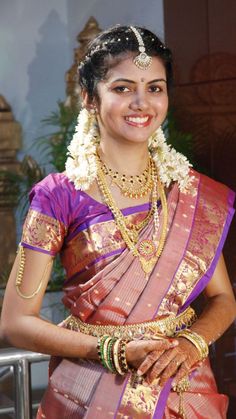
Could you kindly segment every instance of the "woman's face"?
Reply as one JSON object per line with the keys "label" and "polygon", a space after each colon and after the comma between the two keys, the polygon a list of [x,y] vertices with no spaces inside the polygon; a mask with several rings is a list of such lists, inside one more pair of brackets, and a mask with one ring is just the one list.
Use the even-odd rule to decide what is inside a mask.
{"label": "woman's face", "polygon": [[151,66],[145,70],[139,69],[133,62],[133,56],[123,59],[119,64],[109,70],[106,79],[98,83],[97,87],[98,99],[97,107],[98,111],[97,115],[100,131],[102,141],[112,141],[140,143],[147,141],[150,136],[162,123],[166,116],[168,104],[168,100],[165,68],[161,60],[157,57],[153,57]]}

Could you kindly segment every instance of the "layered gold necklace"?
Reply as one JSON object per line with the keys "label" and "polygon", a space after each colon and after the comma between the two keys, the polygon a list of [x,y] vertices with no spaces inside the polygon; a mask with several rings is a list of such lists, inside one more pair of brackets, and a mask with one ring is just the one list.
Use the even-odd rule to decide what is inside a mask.
{"label": "layered gold necklace", "polygon": [[117,171],[110,169],[103,161],[101,165],[101,169],[105,175],[110,177],[112,182],[120,189],[122,195],[134,199],[139,199],[145,196],[152,191],[153,185],[153,180],[151,174],[152,169],[151,168],[151,158],[149,158],[147,167],[142,174],[133,176],[134,175],[128,176],[124,174],[121,174]]}
{"label": "layered gold necklace", "polygon": [[[152,190],[151,207],[147,216],[141,223],[135,225],[127,222],[126,218],[118,207],[107,184],[106,176],[102,167],[102,162],[97,154],[96,160],[98,169],[97,172],[97,180],[99,188],[103,196],[105,202],[113,214],[115,221],[128,248],[132,251],[133,255],[139,259],[143,270],[148,275],[152,270],[163,250],[167,234],[168,213],[167,204],[164,188],[157,176],[156,166],[152,160],[150,160],[151,174],[153,186]],[[153,215],[154,229],[152,239],[142,239],[138,242],[138,235],[142,228],[148,223]],[[163,215],[162,231],[161,232],[159,242],[158,239],[159,222],[158,205],[157,207],[158,191],[160,195],[161,204]]]}

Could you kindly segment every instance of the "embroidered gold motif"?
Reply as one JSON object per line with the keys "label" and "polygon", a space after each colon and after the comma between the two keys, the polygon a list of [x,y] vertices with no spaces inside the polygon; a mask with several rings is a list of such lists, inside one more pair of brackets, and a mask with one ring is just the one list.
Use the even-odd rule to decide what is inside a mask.
{"label": "embroidered gold motif", "polygon": [[128,387],[123,398],[124,407],[130,403],[132,405],[133,409],[139,412],[141,411],[146,413],[150,413],[154,410],[156,401],[155,397],[153,396],[151,388],[143,385],[138,385],[137,388],[133,388],[129,386]]}
{"label": "embroidered gold motif", "polygon": [[24,224],[21,242],[43,250],[55,252],[59,251],[63,242],[63,239],[66,233],[66,229],[65,225],[52,217],[48,216],[37,211],[32,209],[30,209],[28,213]]}
{"label": "embroidered gold motif", "polygon": [[155,410],[155,408],[159,398],[161,388],[158,385],[158,379],[154,381],[151,385],[144,382],[135,386],[132,385],[132,375],[128,383],[124,394],[122,399],[122,403],[119,412],[129,413],[131,415],[128,417],[133,417],[133,413],[134,414],[141,417],[149,417],[151,418]]}
{"label": "embroidered gold motif", "polygon": [[[100,257],[120,249],[121,250],[125,248],[125,243],[113,219],[96,224],[90,225],[88,228],[81,231],[68,243],[63,253],[62,258],[63,263],[67,266],[68,271],[67,273],[69,277],[80,271]],[[127,216],[132,224],[139,223],[146,215],[146,211],[134,214]]]}

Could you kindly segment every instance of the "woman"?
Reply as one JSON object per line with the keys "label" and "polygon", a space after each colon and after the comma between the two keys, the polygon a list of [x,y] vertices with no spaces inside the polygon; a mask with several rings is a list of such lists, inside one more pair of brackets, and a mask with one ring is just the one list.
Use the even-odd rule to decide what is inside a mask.
{"label": "woman", "polygon": [[[172,76],[171,53],[154,34],[144,28],[116,26],[98,36],[91,44],[79,68],[84,108],[79,116],[77,129],[70,146],[65,173],[51,174],[34,187],[30,195],[31,206],[25,222],[19,251],[7,287],[2,315],[2,331],[13,345],[54,355],[51,361],[49,385],[38,412],[38,418],[152,418],[202,417],[226,418],[227,396],[218,394],[208,360],[208,346],[224,332],[235,317],[235,302],[221,252],[233,213],[233,193],[226,187],[192,170],[186,158],[167,146],[161,128],[168,109],[168,93]],[[59,251],[67,274],[63,302],[72,314],[58,327],[40,319],[39,312],[50,274],[53,258]],[[203,291],[209,302],[198,320],[189,304]],[[14,301],[14,313],[10,310]]]}

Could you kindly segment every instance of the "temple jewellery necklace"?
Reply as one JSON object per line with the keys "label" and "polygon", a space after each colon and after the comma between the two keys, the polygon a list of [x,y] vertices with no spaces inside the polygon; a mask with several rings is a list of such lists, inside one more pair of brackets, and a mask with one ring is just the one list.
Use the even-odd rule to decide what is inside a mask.
{"label": "temple jewellery necklace", "polygon": [[137,199],[141,198],[145,196],[152,191],[153,187],[153,183],[151,162],[151,158],[149,156],[148,164],[146,168],[142,174],[134,176],[128,176],[124,174],[121,174],[117,171],[115,171],[110,168],[103,162],[101,168],[104,174],[110,177],[112,182],[120,189],[121,194],[125,196],[133,199]]}
{"label": "temple jewellery necklace", "polygon": [[[154,211],[153,215],[154,221],[154,230],[152,239],[143,239],[136,244],[132,236],[132,233],[127,226],[125,216],[124,216],[114,200],[110,190],[107,184],[105,174],[103,173],[101,161],[97,154],[96,158],[98,170],[97,171],[97,180],[99,188],[103,196],[105,202],[113,214],[115,221],[127,246],[132,252],[134,256],[139,258],[143,271],[148,274],[152,271],[163,250],[167,234],[168,212],[167,203],[164,188],[163,186],[157,177],[156,169],[153,163],[153,170],[153,183],[152,200],[154,207]],[[157,203],[157,199],[158,195],[157,191],[159,190],[163,214],[163,224],[159,242],[157,236],[159,225],[159,219]]]}

